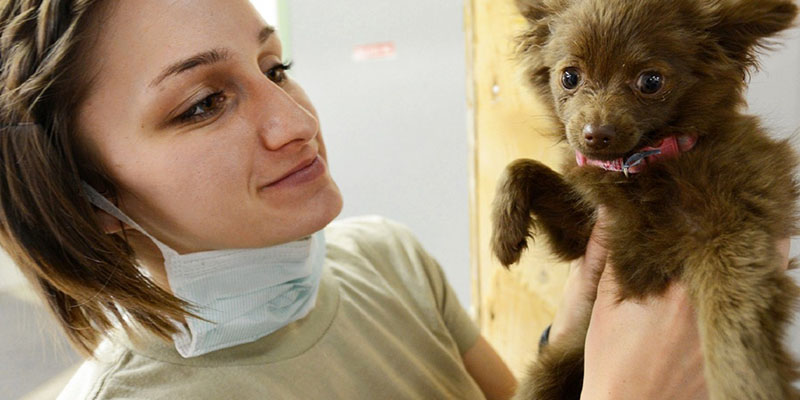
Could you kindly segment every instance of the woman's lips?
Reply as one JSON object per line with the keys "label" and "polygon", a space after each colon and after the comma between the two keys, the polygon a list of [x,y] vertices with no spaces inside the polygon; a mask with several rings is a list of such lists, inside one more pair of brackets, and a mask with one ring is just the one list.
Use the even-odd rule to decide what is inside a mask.
{"label": "woman's lips", "polygon": [[316,157],[308,162],[302,163],[283,177],[275,181],[264,186],[264,189],[268,189],[293,186],[299,185],[310,182],[322,176],[325,172],[325,165],[318,154]]}

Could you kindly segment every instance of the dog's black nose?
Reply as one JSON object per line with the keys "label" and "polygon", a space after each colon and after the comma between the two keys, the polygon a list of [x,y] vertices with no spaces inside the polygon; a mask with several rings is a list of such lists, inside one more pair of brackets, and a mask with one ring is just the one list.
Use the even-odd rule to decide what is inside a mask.
{"label": "dog's black nose", "polygon": [[615,126],[605,125],[601,126],[590,124],[588,124],[584,127],[583,132],[586,144],[591,148],[595,150],[600,150],[609,146],[612,142],[616,134]]}

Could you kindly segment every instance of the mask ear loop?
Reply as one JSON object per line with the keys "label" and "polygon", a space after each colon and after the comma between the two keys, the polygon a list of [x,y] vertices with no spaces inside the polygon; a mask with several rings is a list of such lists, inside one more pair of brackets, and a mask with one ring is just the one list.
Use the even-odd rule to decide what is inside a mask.
{"label": "mask ear loop", "polygon": [[144,230],[142,227],[125,214],[117,207],[90,185],[83,181],[81,182],[85,197],[95,206],[115,217],[124,223],[130,226],[140,232],[153,241],[162,253],[165,259],[171,258],[179,254]]}

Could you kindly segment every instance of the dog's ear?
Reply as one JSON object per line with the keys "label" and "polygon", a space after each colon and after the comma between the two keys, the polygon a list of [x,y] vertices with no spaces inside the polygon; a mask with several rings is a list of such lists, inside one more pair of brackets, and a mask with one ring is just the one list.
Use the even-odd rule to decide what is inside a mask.
{"label": "dog's ear", "polygon": [[518,9],[528,22],[528,27],[517,39],[517,54],[522,63],[528,78],[544,97],[549,95],[549,68],[544,59],[543,50],[552,37],[553,33],[551,22],[556,15],[568,7],[572,0],[515,0]]}
{"label": "dog's ear", "polygon": [[784,30],[791,27],[798,13],[798,8],[794,0],[713,0],[713,26],[710,30],[727,55],[741,65],[745,70],[757,66],[757,56],[760,49],[770,47],[767,39]]}
{"label": "dog's ear", "polygon": [[547,16],[549,11],[545,5],[543,0],[515,0],[516,5],[520,12],[524,17],[530,21],[537,21],[542,19]]}
{"label": "dog's ear", "polygon": [[522,15],[531,22],[535,22],[543,20],[564,9],[568,6],[571,0],[515,0],[517,7]]}

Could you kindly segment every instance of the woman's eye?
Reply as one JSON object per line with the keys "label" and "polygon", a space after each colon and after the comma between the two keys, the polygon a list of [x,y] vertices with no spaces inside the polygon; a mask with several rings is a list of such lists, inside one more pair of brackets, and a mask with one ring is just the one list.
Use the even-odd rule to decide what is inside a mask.
{"label": "woman's eye", "polygon": [[198,122],[216,115],[222,108],[227,98],[223,92],[217,92],[208,96],[202,100],[196,103],[178,117],[179,122]]}
{"label": "woman's eye", "polygon": [[643,94],[648,95],[652,95],[656,94],[661,91],[664,86],[664,77],[660,73],[654,72],[645,72],[640,75],[637,81],[636,85],[638,90]]}
{"label": "woman's eye", "polygon": [[563,87],[568,90],[573,90],[577,88],[581,82],[581,76],[580,72],[577,68],[571,67],[565,69],[562,74],[561,82]]}
{"label": "woman's eye", "polygon": [[268,78],[274,82],[279,84],[285,81],[288,77],[286,71],[290,70],[292,66],[291,62],[283,64],[280,64],[268,70],[265,74]]}

